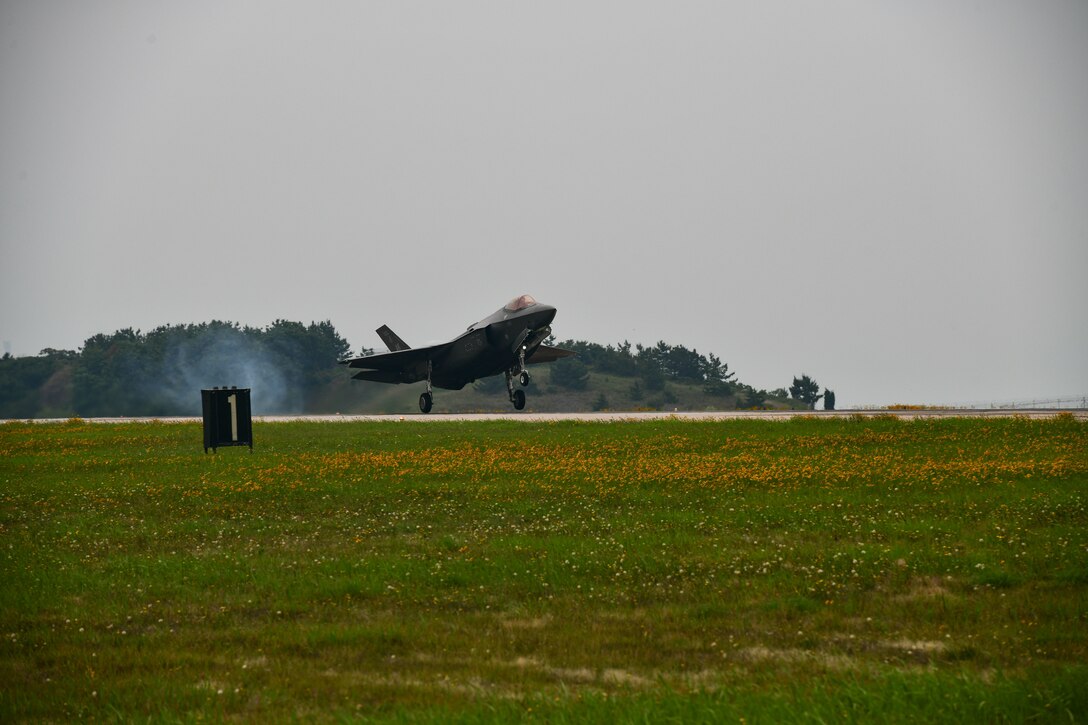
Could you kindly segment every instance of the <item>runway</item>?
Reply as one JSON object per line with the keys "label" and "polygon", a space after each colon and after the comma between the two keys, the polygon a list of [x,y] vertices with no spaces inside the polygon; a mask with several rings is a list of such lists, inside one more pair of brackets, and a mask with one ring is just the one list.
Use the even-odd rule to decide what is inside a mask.
{"label": "runway", "polygon": [[[254,415],[253,420],[258,423],[307,422],[341,423],[352,422],[457,422],[502,421],[538,423],[568,421],[612,423],[667,420],[704,421],[750,420],[785,421],[800,417],[820,419],[850,418],[854,417],[869,418],[888,416],[909,420],[962,417],[979,418],[1008,418],[1017,417],[1035,419],[1051,418],[1063,413],[1072,414],[1077,420],[1088,420],[1088,409],[956,409],[797,411],[611,411],[576,413],[543,413],[525,412],[491,413],[376,415],[351,415],[331,414],[309,415]],[[106,424],[159,422],[166,423],[201,423],[201,417],[113,417],[109,418],[83,418],[84,422]],[[32,423],[62,423],[70,420],[63,418],[45,419],[14,419]]]}

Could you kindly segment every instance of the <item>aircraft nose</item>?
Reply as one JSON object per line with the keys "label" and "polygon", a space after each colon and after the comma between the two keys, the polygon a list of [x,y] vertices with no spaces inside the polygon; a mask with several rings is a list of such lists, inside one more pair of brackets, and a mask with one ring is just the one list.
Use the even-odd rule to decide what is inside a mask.
{"label": "aircraft nose", "polygon": [[548,305],[538,304],[539,309],[538,314],[542,322],[542,326],[550,324],[556,315],[557,311],[555,307]]}

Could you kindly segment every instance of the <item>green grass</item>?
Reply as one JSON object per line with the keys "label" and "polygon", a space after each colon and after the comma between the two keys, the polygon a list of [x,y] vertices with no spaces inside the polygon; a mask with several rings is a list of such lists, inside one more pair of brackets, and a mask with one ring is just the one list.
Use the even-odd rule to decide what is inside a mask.
{"label": "green grass", "polygon": [[1088,425],[1065,419],[832,420],[604,423],[258,423],[255,450],[229,449],[204,456],[199,425],[0,425],[0,719],[503,721],[527,719],[566,721],[1085,721],[1088,710]]}

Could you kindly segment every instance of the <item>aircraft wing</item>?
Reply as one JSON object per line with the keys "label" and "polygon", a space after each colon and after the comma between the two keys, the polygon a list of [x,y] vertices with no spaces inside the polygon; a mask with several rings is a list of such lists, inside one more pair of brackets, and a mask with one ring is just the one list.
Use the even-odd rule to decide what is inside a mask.
{"label": "aircraft wing", "polygon": [[543,345],[539,345],[525,360],[525,364],[531,364],[552,362],[559,359],[575,355],[575,352],[569,350]]}
{"label": "aircraft wing", "polygon": [[361,370],[352,377],[356,379],[390,383],[410,383],[427,379],[428,371],[428,363],[443,355],[451,344],[445,343],[439,345],[378,353],[340,362],[342,364]]}

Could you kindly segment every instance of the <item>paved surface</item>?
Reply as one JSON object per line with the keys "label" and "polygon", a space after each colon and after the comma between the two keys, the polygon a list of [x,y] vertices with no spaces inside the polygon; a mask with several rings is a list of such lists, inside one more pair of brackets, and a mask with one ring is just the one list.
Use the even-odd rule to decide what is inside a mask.
{"label": "paved surface", "polygon": [[[620,422],[659,420],[663,419],[704,420],[758,419],[779,421],[801,416],[820,418],[832,418],[856,416],[872,417],[892,415],[907,420],[952,417],[1009,417],[1050,418],[1064,412],[1072,414],[1079,420],[1088,420],[1088,409],[935,409],[903,411],[868,410],[814,411],[729,411],[707,412],[603,412],[581,413],[509,413],[366,415],[283,415],[253,416],[256,422],[285,422],[296,421],[329,422],[381,421],[430,422],[458,422],[503,420],[529,422],[577,421]],[[122,423],[159,421],[170,423],[190,423],[203,421],[200,417],[175,417],[161,418],[130,417],[126,418],[85,418],[88,423]],[[29,422],[44,423],[59,423],[68,419],[34,419]]]}

